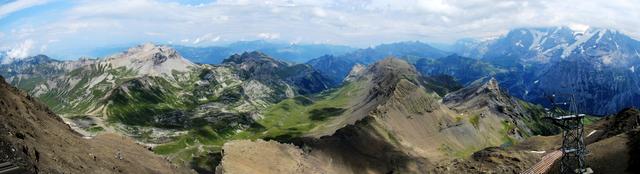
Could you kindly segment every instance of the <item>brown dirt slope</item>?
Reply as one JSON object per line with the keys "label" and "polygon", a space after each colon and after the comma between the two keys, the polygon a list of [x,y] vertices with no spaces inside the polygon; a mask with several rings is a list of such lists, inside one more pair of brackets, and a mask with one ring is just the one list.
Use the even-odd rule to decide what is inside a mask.
{"label": "brown dirt slope", "polygon": [[0,121],[0,158],[0,162],[10,162],[22,168],[28,173],[189,173],[190,171],[175,167],[165,160],[132,141],[131,139],[112,134],[106,134],[90,139],[84,139],[76,133],[48,108],[23,92],[5,83],[4,78],[0,77]]}
{"label": "brown dirt slope", "polygon": [[234,174],[257,173],[299,174],[300,173],[318,174],[325,173],[345,173],[337,167],[330,167],[320,161],[314,157],[305,153],[299,148],[290,144],[282,144],[275,141],[270,141],[258,140],[254,141],[248,140],[239,140],[226,143],[223,148],[224,157],[221,166],[217,168],[217,173]]}
{"label": "brown dirt slope", "polygon": [[587,147],[589,154],[587,157],[587,163],[596,173],[640,173],[640,111],[633,108],[626,108],[614,115],[601,120],[591,126],[595,130],[600,130],[586,140],[590,143]]}

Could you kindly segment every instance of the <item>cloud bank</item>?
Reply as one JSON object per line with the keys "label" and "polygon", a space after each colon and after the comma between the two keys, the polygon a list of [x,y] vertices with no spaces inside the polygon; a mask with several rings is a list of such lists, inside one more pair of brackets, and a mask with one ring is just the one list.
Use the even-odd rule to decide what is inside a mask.
{"label": "cloud bank", "polygon": [[[558,1],[552,0],[366,0],[359,1],[345,0],[318,1],[314,0],[230,0],[204,1],[192,0],[187,3],[169,0],[129,0],[87,1],[16,1],[0,6],[0,48],[20,50],[26,40],[31,40],[32,45],[28,54],[42,53],[72,58],[82,55],[87,51],[98,47],[123,45],[147,42],[170,43],[200,46],[221,44],[242,40],[254,40],[259,39],[300,43],[320,43],[339,44],[363,47],[394,41],[415,40],[445,43],[468,37],[482,38],[500,35],[513,28],[524,27],[566,26],[574,28],[589,26],[617,29],[636,38],[640,38],[640,21],[640,2],[629,0],[597,0],[593,1],[571,0]],[[48,6],[57,10],[47,10]],[[19,13],[30,9],[29,13]]]}

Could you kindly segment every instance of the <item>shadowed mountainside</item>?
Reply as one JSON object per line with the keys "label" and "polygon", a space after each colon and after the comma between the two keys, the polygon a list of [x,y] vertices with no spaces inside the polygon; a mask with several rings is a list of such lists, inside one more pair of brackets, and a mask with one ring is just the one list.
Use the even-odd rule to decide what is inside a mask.
{"label": "shadowed mountainside", "polygon": [[0,132],[4,132],[0,137],[0,161],[9,161],[32,173],[190,173],[185,169],[176,167],[142,146],[138,145],[131,139],[113,134],[104,134],[91,139],[85,139],[75,132],[50,110],[44,105],[36,101],[32,97],[4,82],[4,78],[0,77],[0,117],[2,121],[0,125]]}

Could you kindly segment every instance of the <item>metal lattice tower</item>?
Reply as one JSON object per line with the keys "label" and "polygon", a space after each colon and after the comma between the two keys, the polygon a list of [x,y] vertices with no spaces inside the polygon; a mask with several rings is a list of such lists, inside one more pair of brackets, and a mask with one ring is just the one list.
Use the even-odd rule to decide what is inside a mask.
{"label": "metal lattice tower", "polygon": [[[574,96],[571,94],[569,102],[555,102],[555,94],[550,97],[552,109],[548,114],[549,114],[548,118],[552,120],[554,124],[560,127],[563,131],[563,138],[561,150],[563,154],[561,161],[560,172],[563,174],[574,174],[572,173],[587,174],[592,173],[591,169],[586,167],[585,156],[587,152],[583,137],[584,131],[584,126],[582,120],[585,116],[585,114],[580,114]],[[569,113],[567,115],[557,116],[555,113],[560,110],[561,109]]]}

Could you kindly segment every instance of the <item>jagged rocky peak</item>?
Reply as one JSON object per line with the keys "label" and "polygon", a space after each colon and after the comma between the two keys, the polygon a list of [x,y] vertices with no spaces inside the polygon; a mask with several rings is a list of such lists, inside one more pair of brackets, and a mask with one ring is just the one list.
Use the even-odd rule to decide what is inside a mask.
{"label": "jagged rocky peak", "polygon": [[499,84],[498,86],[498,82],[495,78],[491,77],[488,82],[485,83],[482,88],[488,91],[495,93],[500,91]]}
{"label": "jagged rocky peak", "polygon": [[370,67],[369,71],[375,74],[382,75],[398,75],[395,77],[400,77],[403,75],[417,75],[418,73],[415,68],[415,67],[411,65],[407,62],[403,60],[393,57],[389,57],[377,62]]}
{"label": "jagged rocky peak", "polygon": [[176,50],[170,47],[166,46],[158,46],[152,43],[146,43],[141,45],[134,47],[128,49],[124,54],[125,55],[130,58],[135,58],[141,61],[152,61],[156,65],[160,64],[167,61],[169,59],[178,59],[182,58],[176,51]]}
{"label": "jagged rocky peak", "polygon": [[362,76],[366,68],[367,67],[361,64],[355,64],[352,68],[348,75],[344,78],[344,82],[351,82],[357,80],[358,77]]}
{"label": "jagged rocky peak", "polygon": [[251,52],[245,52],[241,54],[235,54],[224,60],[223,59],[223,64],[238,64],[236,65],[245,64],[257,64],[255,63],[264,64],[266,63],[274,67],[285,66],[288,64],[270,57],[267,55],[261,52],[257,51],[253,51]]}
{"label": "jagged rocky peak", "polygon": [[130,48],[123,53],[114,55],[106,59],[106,61],[116,67],[125,67],[136,70],[142,75],[151,75],[153,76],[163,74],[171,74],[173,70],[183,72],[188,71],[192,67],[196,65],[179,55],[175,49],[167,46],[160,46],[150,43],[145,43],[145,44]]}
{"label": "jagged rocky peak", "polygon": [[15,62],[21,61],[19,62],[26,62],[34,64],[39,64],[55,62],[60,62],[60,61],[53,59],[45,55],[40,55],[42,54],[30,57],[23,59],[21,59]]}
{"label": "jagged rocky peak", "polygon": [[[380,100],[385,100],[386,98],[391,97],[396,90],[407,91],[415,90],[413,88],[421,86],[420,82],[422,78],[415,69],[414,67],[405,61],[394,57],[388,57],[369,66],[360,77],[357,77],[358,80],[370,80],[372,87],[368,98],[378,98],[379,96],[383,96]],[[405,94],[405,92],[399,92]]]}
{"label": "jagged rocky peak", "polygon": [[277,72],[281,70],[285,69],[289,66],[287,63],[274,59],[263,53],[256,51],[251,52],[245,52],[241,54],[235,54],[224,60],[223,59],[223,64],[233,66],[243,71],[243,75],[248,78],[251,77],[259,79],[271,79],[276,76]]}
{"label": "jagged rocky peak", "polygon": [[453,98],[457,96],[466,98],[475,96],[475,95],[492,93],[493,94],[500,94],[501,90],[498,82],[495,78],[491,77],[492,78],[486,78],[480,79],[474,82],[468,86],[460,90],[445,96],[445,99],[449,98]]}
{"label": "jagged rocky peak", "polygon": [[457,91],[447,94],[443,99],[443,101],[446,105],[469,109],[472,108],[478,108],[483,106],[492,105],[504,105],[512,102],[510,96],[500,90],[498,81],[492,77],[487,79],[487,78],[478,80],[466,87]]}

